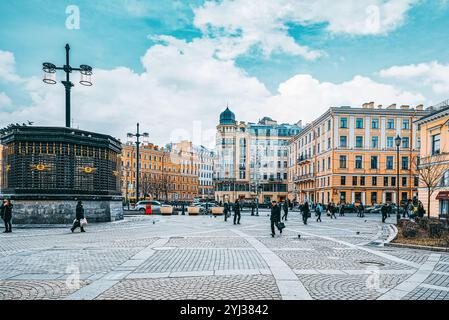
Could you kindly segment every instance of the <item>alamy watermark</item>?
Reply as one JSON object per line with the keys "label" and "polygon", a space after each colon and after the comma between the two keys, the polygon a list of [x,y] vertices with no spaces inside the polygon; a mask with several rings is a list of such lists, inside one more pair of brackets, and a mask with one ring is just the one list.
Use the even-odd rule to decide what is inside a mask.
{"label": "alamy watermark", "polygon": [[65,25],[68,30],[76,30],[80,29],[80,10],[78,6],[74,5],[70,5],[66,7],[65,13],[68,15],[66,19]]}

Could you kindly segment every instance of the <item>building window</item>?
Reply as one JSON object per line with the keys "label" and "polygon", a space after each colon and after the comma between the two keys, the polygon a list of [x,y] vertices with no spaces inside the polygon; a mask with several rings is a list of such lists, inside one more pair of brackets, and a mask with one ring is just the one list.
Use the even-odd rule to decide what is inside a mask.
{"label": "building window", "polygon": [[435,155],[440,154],[441,150],[440,149],[440,134],[437,134],[432,136],[432,155]]}
{"label": "building window", "polygon": [[387,148],[394,148],[394,137],[387,137]]}
{"label": "building window", "polygon": [[419,186],[419,177],[414,177],[414,186],[417,187]]}
{"label": "building window", "polygon": [[384,186],[388,186],[388,179],[389,181],[388,177],[384,177]]}
{"label": "building window", "polygon": [[377,177],[372,177],[372,186],[377,186]]}
{"label": "building window", "polygon": [[372,139],[372,148],[376,149],[379,147],[378,140],[379,142],[379,137],[375,136],[373,136]]}
{"label": "building window", "polygon": [[409,157],[402,157],[402,170],[408,170],[409,168]]}
{"label": "building window", "polygon": [[331,129],[331,120],[328,120],[327,127],[328,131],[332,130]]}
{"label": "building window", "polygon": [[391,192],[387,192],[386,195],[386,201],[387,203],[391,203],[392,201],[392,194]]}
{"label": "building window", "polygon": [[409,120],[403,120],[402,125],[402,130],[409,130],[410,128],[409,124]]}
{"label": "building window", "polygon": [[347,118],[340,118],[340,128],[348,128]]}
{"label": "building window", "polygon": [[402,148],[409,148],[409,139],[408,137],[404,137],[403,139],[402,137]]}
{"label": "building window", "polygon": [[391,186],[396,186],[396,177],[391,177]]}
{"label": "building window", "polygon": [[447,171],[445,171],[442,177],[440,185],[442,187],[449,187],[449,170]]}
{"label": "building window", "polygon": [[379,129],[379,120],[377,119],[373,119],[372,122],[372,129]]}
{"label": "building window", "polygon": [[363,148],[363,136],[356,136],[356,148]]}
{"label": "building window", "polygon": [[387,156],[386,161],[386,169],[389,170],[393,170],[394,168],[394,157],[392,156]]}
{"label": "building window", "polygon": [[346,155],[340,155],[340,168],[343,169],[347,168],[347,159]]}
{"label": "building window", "polygon": [[371,169],[378,169],[378,156],[371,156]]}
{"label": "building window", "polygon": [[357,203],[361,203],[362,201],[362,193],[360,192],[355,192],[355,197],[354,202]]}
{"label": "building window", "polygon": [[353,186],[357,186],[357,180],[358,182],[357,176],[353,176],[352,179],[352,184]]}
{"label": "building window", "polygon": [[395,128],[395,123],[394,119],[388,119],[387,122],[387,129],[392,130]]}
{"label": "building window", "polygon": [[347,146],[347,136],[340,136],[340,147],[342,148],[346,148]]}
{"label": "building window", "polygon": [[371,202],[372,204],[376,204],[377,202],[377,192],[372,192],[371,195]]}
{"label": "building window", "polygon": [[362,169],[363,167],[362,162],[363,164],[363,157],[361,156],[356,156],[355,159],[355,169]]}
{"label": "building window", "polygon": [[361,176],[360,179],[360,184],[361,186],[365,186],[365,176]]}
{"label": "building window", "polygon": [[327,143],[327,148],[328,150],[331,149],[331,138],[328,138]]}
{"label": "building window", "polygon": [[363,129],[363,118],[357,118],[356,121],[356,129]]}
{"label": "building window", "polygon": [[346,177],[345,176],[341,176],[341,184],[342,186],[346,185]]}
{"label": "building window", "polygon": [[402,186],[405,187],[407,186],[407,177],[402,177]]}

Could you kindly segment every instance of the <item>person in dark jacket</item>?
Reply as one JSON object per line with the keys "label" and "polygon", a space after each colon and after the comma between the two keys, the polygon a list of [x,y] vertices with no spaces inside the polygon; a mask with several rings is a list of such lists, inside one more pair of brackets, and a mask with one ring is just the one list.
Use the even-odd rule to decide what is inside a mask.
{"label": "person in dark jacket", "polygon": [[303,222],[306,226],[307,224],[307,219],[309,218],[310,210],[308,202],[306,201],[302,207],[302,210]]}
{"label": "person in dark jacket", "polygon": [[342,202],[340,205],[340,216],[344,216],[345,206],[346,205]]}
{"label": "person in dark jacket", "polygon": [[236,224],[240,224],[241,213],[240,202],[239,204],[239,199],[236,199],[234,207],[234,225]]}
{"label": "person in dark jacket", "polygon": [[385,221],[387,218],[389,210],[389,206],[386,204],[384,204],[381,208],[382,219],[382,223],[385,223]]}
{"label": "person in dark jacket", "polygon": [[255,203],[253,200],[251,203],[251,216],[254,216],[255,214],[255,206],[256,208]]}
{"label": "person in dark jacket", "polygon": [[12,231],[12,226],[11,222],[12,218],[12,208],[13,206],[8,199],[4,199],[0,209],[2,217],[4,221],[5,225],[5,229],[4,233],[11,233]]}
{"label": "person in dark jacket", "polygon": [[284,215],[282,217],[283,220],[287,221],[288,211],[289,210],[288,206],[288,202],[286,201],[284,201],[283,205]]}
{"label": "person in dark jacket", "polygon": [[[271,212],[270,220],[271,222],[271,236],[274,237],[275,235],[275,227],[281,220],[281,208],[277,203],[276,201],[272,201]],[[280,229],[280,233],[282,233],[282,229]]]}
{"label": "person in dark jacket", "polygon": [[322,212],[323,210],[323,206],[319,203],[317,203],[315,210],[317,218],[316,221],[318,222],[322,222],[321,217]]}
{"label": "person in dark jacket", "polygon": [[424,208],[424,206],[422,202],[420,201],[419,200],[418,207],[418,217],[423,218],[426,212],[426,210]]}
{"label": "person in dark jacket", "polygon": [[76,218],[73,225],[71,229],[72,233],[73,233],[76,228],[80,227],[81,231],[81,232],[85,232],[85,231],[82,225],[81,227],[80,221],[85,218],[84,213],[84,208],[82,202],[83,201],[78,201],[78,203],[76,207]]}
{"label": "person in dark jacket", "polygon": [[229,203],[225,202],[224,205],[224,221],[227,222],[227,220],[229,212]]}

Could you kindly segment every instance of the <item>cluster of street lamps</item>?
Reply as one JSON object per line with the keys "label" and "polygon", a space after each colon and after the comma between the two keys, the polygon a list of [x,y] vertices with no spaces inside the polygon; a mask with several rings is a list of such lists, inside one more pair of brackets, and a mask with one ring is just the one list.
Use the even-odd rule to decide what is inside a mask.
{"label": "cluster of street lamps", "polygon": [[57,83],[56,78],[56,70],[63,70],[66,74],[66,80],[61,82],[65,88],[66,110],[66,126],[68,129],[71,125],[70,121],[71,107],[71,101],[70,97],[71,89],[74,85],[70,80],[70,74],[74,71],[80,71],[81,77],[79,83],[85,86],[92,86],[92,82],[91,78],[92,74],[92,67],[88,65],[82,65],[78,68],[74,68],[70,66],[70,62],[69,55],[70,47],[67,43],[65,47],[66,51],[66,64],[62,67],[56,67],[53,63],[47,62],[43,63],[43,69],[44,73],[43,80],[44,83],[53,85]]}
{"label": "cluster of street lamps", "polygon": [[139,139],[142,137],[146,138],[149,137],[149,133],[145,132],[144,133],[140,133],[139,128],[139,123],[137,123],[137,132],[135,133],[127,133],[127,137],[130,138],[136,137],[136,165],[137,166],[136,171],[136,204],[139,200],[140,192],[140,163],[140,149],[139,147],[141,143]]}

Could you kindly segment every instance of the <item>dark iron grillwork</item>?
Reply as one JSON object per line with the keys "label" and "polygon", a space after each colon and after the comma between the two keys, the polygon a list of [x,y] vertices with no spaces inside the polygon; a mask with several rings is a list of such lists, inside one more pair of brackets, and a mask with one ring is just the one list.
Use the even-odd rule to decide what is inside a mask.
{"label": "dark iron grillwork", "polygon": [[5,147],[3,151],[3,194],[25,195],[30,194],[67,195],[83,195],[116,196],[120,195],[120,159],[121,145],[119,141],[109,136],[69,128],[13,126],[1,138],[1,142]]}

